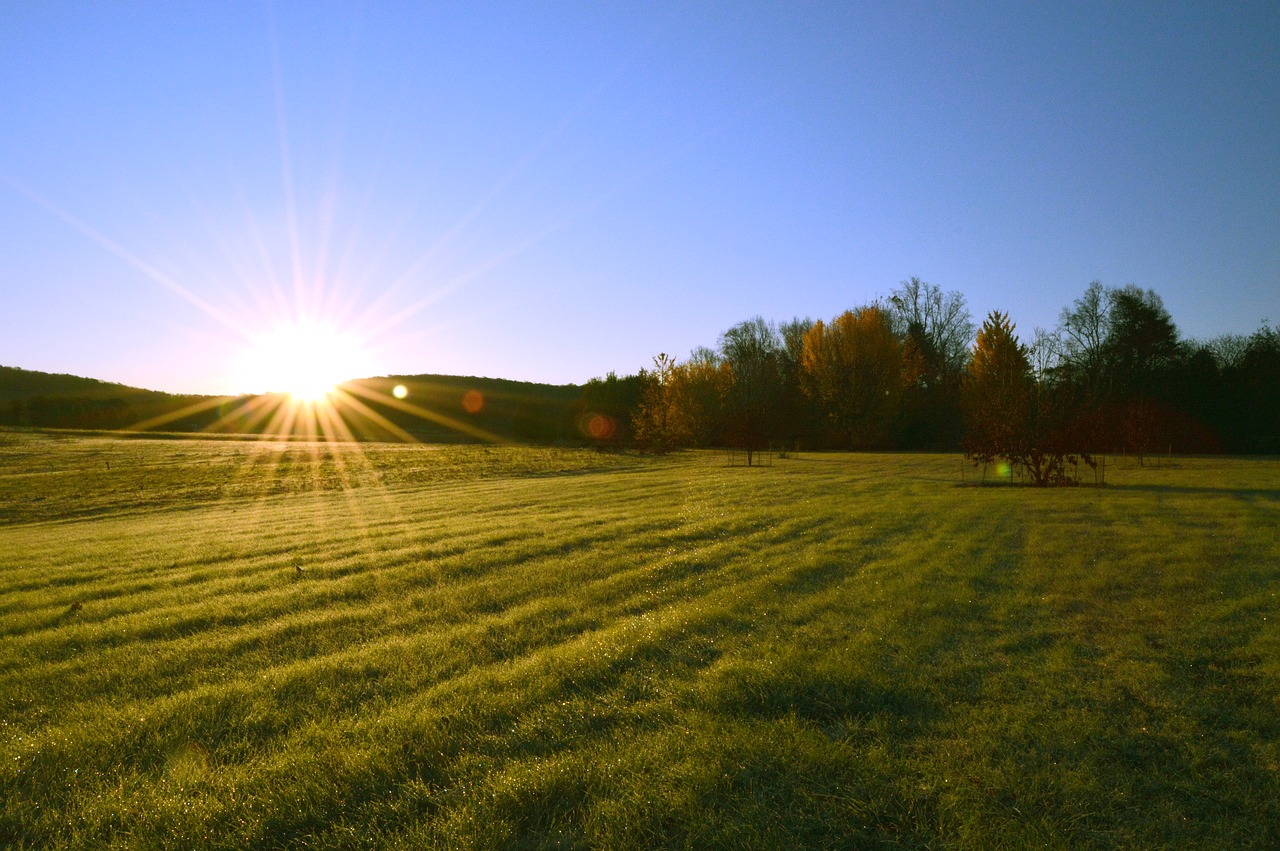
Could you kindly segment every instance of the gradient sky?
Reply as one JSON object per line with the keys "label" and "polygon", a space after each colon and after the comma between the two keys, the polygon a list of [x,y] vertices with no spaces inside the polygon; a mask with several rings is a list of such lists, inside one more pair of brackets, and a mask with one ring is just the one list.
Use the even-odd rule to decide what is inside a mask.
{"label": "gradient sky", "polygon": [[1186,337],[1250,332],[1280,318],[1280,11],[1278,3],[601,3],[45,3],[0,4],[0,364],[84,375],[173,392],[266,391],[244,361],[248,343],[300,314],[325,321],[363,342],[350,375],[435,372],[563,383],[643,368],[658,351],[685,356],[743,318],[829,317],[887,292],[912,274],[965,295],[976,321],[993,308],[1009,312],[1023,334],[1051,325],[1091,281],[1156,289]]}

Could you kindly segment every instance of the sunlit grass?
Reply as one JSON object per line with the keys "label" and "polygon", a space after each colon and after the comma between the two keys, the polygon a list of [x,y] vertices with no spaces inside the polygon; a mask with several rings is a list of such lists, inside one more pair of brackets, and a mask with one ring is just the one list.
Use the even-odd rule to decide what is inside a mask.
{"label": "sunlit grass", "polygon": [[763,468],[730,467],[712,452],[658,460],[563,450],[366,445],[340,478],[329,455],[291,444],[48,438],[8,434],[0,483],[7,525],[0,529],[0,836],[16,847],[766,847],[902,845],[908,847],[1265,847],[1280,842],[1280,634],[1274,586],[1280,556],[1275,461],[1182,460],[1158,469],[1119,464],[1105,489],[959,488],[959,459],[944,456],[804,455]]}

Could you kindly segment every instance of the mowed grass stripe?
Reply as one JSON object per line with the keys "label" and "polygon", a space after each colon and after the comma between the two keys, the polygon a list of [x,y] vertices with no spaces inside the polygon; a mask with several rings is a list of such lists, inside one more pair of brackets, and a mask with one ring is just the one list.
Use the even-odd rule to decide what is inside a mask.
{"label": "mowed grass stripe", "polygon": [[[156,687],[171,689],[182,679],[177,671],[164,675],[165,660],[177,659],[177,666],[206,670],[214,660],[227,660],[237,655],[223,645],[270,648],[273,655],[289,657],[289,637],[302,642],[298,652],[309,656],[318,634],[330,632],[337,641],[343,623],[347,634],[366,628],[370,633],[422,629],[424,619],[400,605],[403,592],[418,591],[411,605],[416,612],[449,613],[451,618],[471,617],[480,610],[518,611],[521,599],[503,595],[503,588],[479,578],[483,598],[472,604],[465,602],[478,594],[468,583],[454,584],[445,593],[435,586],[424,597],[420,570],[412,571],[407,583],[398,572],[384,569],[343,581],[302,579],[290,570],[283,571],[285,580],[272,579],[278,587],[253,597],[259,611],[223,610],[226,600],[206,599],[194,614],[190,605],[156,609],[154,601],[139,597],[141,611],[128,614],[109,613],[102,623],[86,623],[78,629],[60,632],[61,646],[39,646],[37,633],[23,650],[47,662],[69,653],[79,659],[93,644],[122,656],[135,652],[129,642],[153,640],[144,669],[161,668]],[[529,565],[534,572],[553,569],[559,574],[550,592],[559,595],[566,584],[576,581],[565,545],[553,540],[543,545],[554,553],[555,564]],[[495,564],[486,564],[484,555],[468,559],[467,570],[483,578],[492,568],[545,557],[543,553],[517,550],[513,559],[509,547]],[[93,670],[72,662],[78,672],[59,665],[44,665],[50,678],[66,681],[79,673],[89,684],[97,678]],[[610,587],[599,593],[581,584],[577,590],[594,609],[618,594]],[[634,571],[615,571],[596,581],[612,587],[654,567],[644,563]],[[199,636],[199,649],[189,650],[183,636],[207,631]],[[227,596],[258,590],[236,583]],[[664,598],[685,593],[682,586],[667,587]],[[643,606],[659,604],[662,598],[651,594]],[[444,562],[435,573],[452,573],[449,562]],[[510,588],[524,587],[504,577],[503,584]],[[127,688],[138,690],[137,671]],[[750,549],[755,543],[749,538],[740,543]],[[111,658],[96,660],[111,669]],[[663,551],[663,566],[668,562],[668,549]],[[258,631],[244,627],[263,623]],[[634,608],[624,597],[621,605]],[[223,664],[212,669],[220,675]]]}
{"label": "mowed grass stripe", "polygon": [[[32,523],[4,530],[2,603],[16,580],[23,607],[4,602],[0,832],[18,846],[331,847],[933,845],[968,847],[1267,844],[1277,836],[1277,768],[1276,494],[1265,462],[1185,460],[1163,468],[1121,467],[1112,487],[1042,493],[1009,488],[957,488],[957,459],[934,456],[809,456],[760,470],[724,467],[724,456],[694,454],[608,473],[384,487],[100,518],[92,523]],[[56,581],[76,564],[56,555],[59,545],[99,558],[136,539],[139,554],[74,586]],[[21,620],[29,606],[66,615],[64,623]],[[84,592],[81,611],[66,613],[68,588]],[[291,547],[307,551],[306,572],[292,569]]]}
{"label": "mowed grass stripe", "polygon": [[[218,714],[220,715],[221,713],[219,712]],[[314,683],[311,684],[314,685]],[[313,671],[312,673],[314,673]]]}
{"label": "mowed grass stripe", "polygon": [[0,447],[7,462],[0,469],[0,524],[91,516],[105,517],[134,512],[166,512],[226,501],[249,503],[283,495],[474,481],[514,476],[561,475],[578,471],[631,468],[649,463],[646,459],[574,449],[339,443],[191,439],[189,435],[164,438],[95,436],[55,433],[4,433]]}

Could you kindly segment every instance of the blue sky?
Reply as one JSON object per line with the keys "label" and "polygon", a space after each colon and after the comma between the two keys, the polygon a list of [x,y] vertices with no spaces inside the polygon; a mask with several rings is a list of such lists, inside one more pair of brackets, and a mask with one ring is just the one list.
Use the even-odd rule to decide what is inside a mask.
{"label": "blue sky", "polygon": [[1091,280],[1156,289],[1186,337],[1251,332],[1280,312],[1280,5],[1270,4],[554,3],[120,3],[4,4],[0,18],[0,363],[188,393],[271,390],[245,357],[251,343],[303,314],[360,341],[354,373],[456,373],[561,383],[643,368],[658,351],[683,356],[741,319],[827,318],[887,292],[912,274],[965,295],[976,321],[993,308],[1009,312],[1023,334],[1050,325]]}

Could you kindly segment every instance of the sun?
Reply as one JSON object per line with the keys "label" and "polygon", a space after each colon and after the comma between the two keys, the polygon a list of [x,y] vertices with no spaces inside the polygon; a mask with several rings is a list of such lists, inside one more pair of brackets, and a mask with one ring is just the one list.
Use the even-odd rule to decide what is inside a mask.
{"label": "sun", "polygon": [[300,320],[277,326],[254,338],[242,358],[243,386],[255,392],[273,392],[286,393],[297,403],[311,405],[323,403],[329,399],[338,385],[350,379],[370,374],[370,359],[365,348],[355,336],[327,323],[305,320]]}

